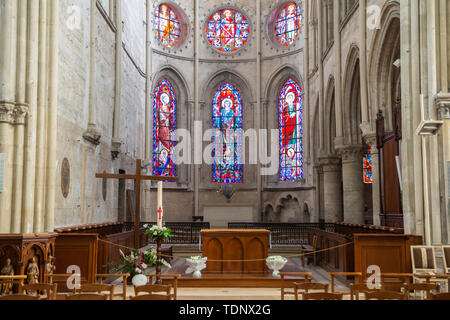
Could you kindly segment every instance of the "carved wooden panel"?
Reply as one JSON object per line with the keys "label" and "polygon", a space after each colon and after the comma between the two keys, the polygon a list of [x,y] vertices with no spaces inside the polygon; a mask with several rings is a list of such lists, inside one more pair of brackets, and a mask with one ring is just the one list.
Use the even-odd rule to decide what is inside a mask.
{"label": "carved wooden panel", "polygon": [[382,273],[412,273],[410,246],[422,244],[422,237],[407,235],[379,234],[354,234],[355,272],[363,272],[363,280],[367,279],[367,268],[372,265],[380,266]]}
{"label": "carved wooden panel", "polygon": [[[270,232],[266,230],[240,230],[227,229],[223,230],[204,230],[201,232],[203,241],[203,256],[208,258],[207,267],[206,272],[215,273],[236,273],[240,274],[253,273],[263,274],[268,272],[265,260],[268,256],[269,238]],[[223,260],[219,262],[209,260]],[[260,260],[258,261],[247,261],[249,260]]]}
{"label": "carved wooden panel", "polygon": [[[56,274],[66,274],[68,266],[78,266],[81,271],[81,283],[94,283],[97,269],[98,249],[98,234],[59,234],[56,240],[55,250],[56,264]],[[67,291],[66,280],[61,280],[55,279],[58,284],[58,291]]]}

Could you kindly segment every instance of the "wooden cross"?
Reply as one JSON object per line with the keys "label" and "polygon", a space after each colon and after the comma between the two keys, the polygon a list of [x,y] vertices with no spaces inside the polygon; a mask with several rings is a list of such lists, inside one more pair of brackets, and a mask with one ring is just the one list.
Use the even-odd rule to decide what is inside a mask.
{"label": "wooden cross", "polygon": [[136,163],[136,175],[118,174],[112,174],[104,173],[96,174],[96,178],[112,179],[127,180],[136,180],[136,196],[135,202],[136,204],[134,229],[135,233],[135,248],[139,250],[140,243],[139,239],[140,233],[140,220],[141,198],[141,181],[160,181],[175,182],[179,181],[177,177],[173,178],[157,176],[146,176],[142,175],[142,160],[137,158]]}

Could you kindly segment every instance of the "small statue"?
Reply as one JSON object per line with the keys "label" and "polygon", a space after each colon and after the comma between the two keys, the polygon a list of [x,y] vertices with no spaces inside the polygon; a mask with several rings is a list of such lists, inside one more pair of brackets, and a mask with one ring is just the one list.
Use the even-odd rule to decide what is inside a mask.
{"label": "small statue", "polygon": [[[38,265],[36,256],[34,256],[31,261],[27,268],[27,277],[28,284],[38,284],[39,282],[39,267]],[[28,294],[35,294],[35,292],[28,292]]]}
{"label": "small statue", "polygon": [[49,256],[49,260],[47,264],[46,265],[46,270],[48,279],[50,284],[53,284],[53,278],[49,276],[52,276],[56,270],[55,261],[55,257],[51,256]]}
{"label": "small statue", "polygon": [[[14,269],[12,263],[11,265],[11,260],[9,257],[6,261],[6,265],[1,269],[0,275],[5,276],[14,276]],[[13,284],[6,282],[8,283],[1,284],[0,287],[0,295],[7,295],[11,292]]]}

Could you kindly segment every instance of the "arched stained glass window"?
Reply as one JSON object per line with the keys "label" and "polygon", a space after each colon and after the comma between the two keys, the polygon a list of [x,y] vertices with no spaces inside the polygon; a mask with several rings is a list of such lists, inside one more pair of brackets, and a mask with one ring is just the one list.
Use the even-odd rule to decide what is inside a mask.
{"label": "arched stained glass window", "polygon": [[368,152],[364,154],[363,159],[363,169],[364,183],[367,184],[371,184],[373,183],[372,168],[373,163],[372,160],[371,148],[370,146]]}
{"label": "arched stained glass window", "polygon": [[296,181],[303,178],[303,146],[302,139],[303,133],[302,112],[303,94],[299,85],[293,79],[289,79],[283,87],[279,97],[279,116],[280,138],[280,181],[285,182]]}
{"label": "arched stained glass window", "polygon": [[181,27],[180,20],[175,12],[168,4],[162,4],[156,9],[155,14],[154,27],[157,39],[162,45],[170,48],[176,46],[181,36]]}
{"label": "arched stained glass window", "polygon": [[281,10],[276,20],[275,27],[275,32],[276,38],[281,45],[285,46],[289,46],[293,44],[301,33],[302,21],[302,17],[300,8],[297,4],[292,2],[284,6]]}
{"label": "arched stained glass window", "polygon": [[233,9],[224,9],[215,13],[210,17],[206,27],[206,33],[210,44],[219,51],[226,52],[233,52],[244,46],[248,38],[250,30],[249,23],[246,17],[241,13]]}
{"label": "arched stained glass window", "polygon": [[212,168],[212,183],[223,183],[230,184],[243,182],[243,167],[241,159],[242,152],[241,133],[243,119],[242,102],[241,96],[239,92],[233,85],[226,83],[219,88],[214,97],[213,104],[213,127],[216,132],[213,141],[214,145],[213,156],[214,162]]}
{"label": "arched stained glass window", "polygon": [[168,80],[162,80],[158,85],[154,91],[153,114],[153,175],[167,177],[176,177],[176,166],[174,163],[173,155],[176,142],[174,132],[176,128],[176,97],[172,86]]}

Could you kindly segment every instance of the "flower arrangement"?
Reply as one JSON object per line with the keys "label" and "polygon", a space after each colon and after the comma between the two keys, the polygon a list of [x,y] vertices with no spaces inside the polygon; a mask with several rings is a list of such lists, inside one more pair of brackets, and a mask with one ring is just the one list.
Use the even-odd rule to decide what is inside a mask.
{"label": "flower arrangement", "polygon": [[[146,271],[150,268],[156,266],[157,261],[157,257],[156,248],[152,247],[146,251],[132,250],[129,254],[125,254],[121,249],[120,252],[123,261],[113,263],[114,267],[111,271],[111,273],[128,273],[133,276],[135,275],[146,274]],[[166,261],[162,258],[162,263],[169,268],[172,266]]]}
{"label": "flower arrangement", "polygon": [[227,200],[231,200],[231,199],[234,195],[236,192],[236,190],[231,187],[230,187],[227,185],[223,186],[221,186],[219,190],[216,192],[218,193],[225,197]]}
{"label": "flower arrangement", "polygon": [[156,225],[151,226],[153,227],[149,227],[149,225],[144,225],[144,226],[147,230],[146,229],[145,234],[150,236],[150,241],[152,241],[159,238],[164,238],[162,239],[169,240],[172,236],[172,231],[171,229],[166,227],[164,223],[161,228]]}
{"label": "flower arrangement", "polygon": [[202,277],[201,271],[206,268],[206,263],[208,259],[207,257],[203,258],[202,256],[193,256],[189,259],[187,259],[188,267],[187,271],[186,269],[186,274],[188,274],[193,273],[193,277],[197,279],[198,279]]}

